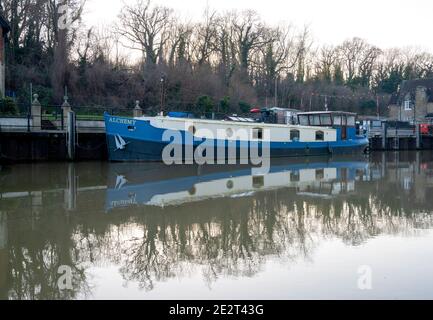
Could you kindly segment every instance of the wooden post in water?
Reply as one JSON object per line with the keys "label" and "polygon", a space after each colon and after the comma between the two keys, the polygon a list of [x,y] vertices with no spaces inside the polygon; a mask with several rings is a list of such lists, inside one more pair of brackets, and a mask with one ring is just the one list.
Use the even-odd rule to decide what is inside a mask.
{"label": "wooden post in water", "polygon": [[384,151],[387,147],[387,126],[386,122],[383,122],[382,125],[382,148]]}
{"label": "wooden post in water", "polygon": [[6,249],[7,245],[7,240],[8,236],[7,231],[7,221],[6,212],[4,212],[0,211],[0,250],[5,249]]}
{"label": "wooden post in water", "polygon": [[74,112],[70,111],[69,113],[68,111],[67,124],[67,130],[66,134],[68,158],[70,161],[74,161],[75,159],[76,136],[76,117]]}
{"label": "wooden post in water", "polygon": [[69,163],[68,168],[67,182],[67,186],[64,195],[65,210],[70,211],[75,210],[76,206],[77,188],[77,180],[75,172],[75,167],[73,163]]}
{"label": "wooden post in water", "polygon": [[416,141],[416,148],[417,150],[421,149],[421,132],[420,127],[415,121],[415,125]]}
{"label": "wooden post in water", "polygon": [[9,259],[8,258],[8,236],[7,217],[6,212],[0,211],[0,288],[6,288],[8,276]]}

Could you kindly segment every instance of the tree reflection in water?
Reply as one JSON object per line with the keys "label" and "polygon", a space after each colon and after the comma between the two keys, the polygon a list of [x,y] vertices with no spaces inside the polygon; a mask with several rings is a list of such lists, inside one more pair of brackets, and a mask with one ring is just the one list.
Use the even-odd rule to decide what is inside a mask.
{"label": "tree reflection in water", "polygon": [[[2,230],[7,228],[7,240],[0,249],[0,269],[8,275],[6,279],[0,278],[0,298],[19,299],[72,299],[92,296],[92,281],[87,270],[91,267],[118,266],[124,281],[139,284],[140,288],[151,291],[160,282],[202,271],[204,280],[210,287],[218,278],[254,276],[262,270],[266,262],[272,259],[290,267],[298,261],[311,260],[315,249],[326,239],[341,239],[347,246],[359,246],[373,237],[383,234],[415,235],[433,227],[432,215],[433,205],[428,200],[433,187],[433,168],[430,164],[431,155],[410,155],[398,160],[392,154],[373,156],[366,170],[358,170],[353,178],[343,176],[332,181],[307,186],[308,193],[295,186],[260,191],[241,197],[212,198],[165,207],[143,206],[137,205],[105,212],[106,191],[102,188],[85,187],[76,191],[76,204],[73,210],[65,210],[65,191],[44,190],[39,194],[27,188],[20,189],[30,193],[22,199],[6,198],[8,178],[13,179],[14,169],[1,179],[7,184],[1,187]],[[58,268],[61,264],[73,267],[73,290],[60,291],[57,286]],[[325,187],[330,183],[339,186],[337,193],[329,193]],[[76,168],[75,173],[79,177],[93,170]],[[354,190],[347,189],[348,180],[353,180]]]}

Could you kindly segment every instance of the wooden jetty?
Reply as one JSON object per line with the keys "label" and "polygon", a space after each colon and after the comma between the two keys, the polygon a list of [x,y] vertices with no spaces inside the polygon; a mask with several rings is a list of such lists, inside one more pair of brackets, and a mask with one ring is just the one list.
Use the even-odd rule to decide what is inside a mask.
{"label": "wooden jetty", "polygon": [[[9,163],[43,161],[71,161],[94,160],[108,160],[105,130],[105,123],[101,114],[100,119],[93,117],[77,117],[68,102],[66,97],[63,105],[56,108],[56,116],[47,116],[38,100],[38,95],[34,95],[29,116],[12,116],[0,118],[0,163]],[[142,111],[137,101],[136,106],[131,112],[135,116],[142,116]]]}
{"label": "wooden jetty", "polygon": [[370,143],[370,149],[374,151],[399,150],[433,150],[433,134],[421,131],[421,124],[411,125],[402,125],[397,122],[391,122],[381,121],[379,126],[370,126],[367,131]]}

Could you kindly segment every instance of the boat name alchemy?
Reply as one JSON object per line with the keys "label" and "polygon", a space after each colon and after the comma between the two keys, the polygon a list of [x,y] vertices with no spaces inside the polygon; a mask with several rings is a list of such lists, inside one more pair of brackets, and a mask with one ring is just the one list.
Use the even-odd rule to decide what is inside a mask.
{"label": "boat name alchemy", "polygon": [[129,125],[133,126],[135,125],[137,121],[132,119],[127,119],[114,117],[110,117],[109,122],[114,123]]}

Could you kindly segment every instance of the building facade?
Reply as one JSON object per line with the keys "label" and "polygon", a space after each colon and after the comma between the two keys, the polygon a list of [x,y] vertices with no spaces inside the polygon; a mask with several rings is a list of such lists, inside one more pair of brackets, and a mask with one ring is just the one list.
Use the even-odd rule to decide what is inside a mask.
{"label": "building facade", "polygon": [[415,80],[409,80],[402,83],[397,93],[392,96],[389,107],[389,116],[391,120],[414,122],[424,122],[433,112],[433,79],[419,79]]}
{"label": "building facade", "polygon": [[7,36],[10,30],[9,24],[7,22],[0,13],[0,97],[4,97],[5,93],[5,75],[6,61],[5,50],[6,46]]}

